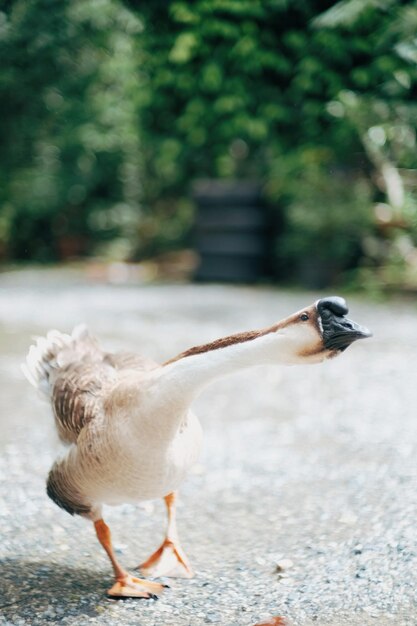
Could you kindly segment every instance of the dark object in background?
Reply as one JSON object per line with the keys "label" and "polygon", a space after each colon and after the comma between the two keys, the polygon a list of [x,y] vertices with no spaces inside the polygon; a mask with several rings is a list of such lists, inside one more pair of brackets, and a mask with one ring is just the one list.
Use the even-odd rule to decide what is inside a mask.
{"label": "dark object in background", "polygon": [[195,249],[201,259],[194,278],[200,281],[255,282],[265,276],[267,252],[267,239],[266,208],[262,200],[260,185],[254,182],[209,180],[197,182],[193,189],[193,197],[197,205],[195,224]]}

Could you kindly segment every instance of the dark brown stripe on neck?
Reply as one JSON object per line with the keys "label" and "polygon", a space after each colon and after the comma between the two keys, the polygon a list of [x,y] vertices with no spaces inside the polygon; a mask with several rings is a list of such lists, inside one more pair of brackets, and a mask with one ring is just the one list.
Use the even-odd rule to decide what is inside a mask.
{"label": "dark brown stripe on neck", "polygon": [[233,345],[250,341],[260,337],[274,332],[281,327],[282,323],[279,323],[265,329],[243,332],[224,337],[209,343],[193,347],[181,353],[175,357],[167,361],[162,365],[168,365],[181,359],[191,356],[217,350],[223,348]]}

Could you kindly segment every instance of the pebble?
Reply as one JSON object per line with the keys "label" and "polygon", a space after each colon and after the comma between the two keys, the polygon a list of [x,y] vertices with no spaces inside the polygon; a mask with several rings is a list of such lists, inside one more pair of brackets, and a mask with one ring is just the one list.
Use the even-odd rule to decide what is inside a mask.
{"label": "pebble", "polygon": [[290,559],[281,559],[276,565],[276,571],[279,573],[284,572],[293,566],[293,561]]}

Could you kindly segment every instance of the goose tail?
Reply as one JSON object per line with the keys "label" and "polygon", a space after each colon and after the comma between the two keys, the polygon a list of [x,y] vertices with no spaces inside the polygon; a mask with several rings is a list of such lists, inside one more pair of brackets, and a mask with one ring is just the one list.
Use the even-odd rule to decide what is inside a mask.
{"label": "goose tail", "polygon": [[[90,336],[88,330],[84,324],[80,324],[74,328],[71,335],[55,330],[49,331],[45,337],[36,337],[35,342],[30,348],[25,361],[21,366],[22,371],[29,382],[45,396],[50,397],[52,388],[51,381],[51,374],[55,371],[63,367],[73,361],[82,344],[87,344],[86,339],[93,343],[94,341]],[[85,349],[80,351],[85,352]]]}

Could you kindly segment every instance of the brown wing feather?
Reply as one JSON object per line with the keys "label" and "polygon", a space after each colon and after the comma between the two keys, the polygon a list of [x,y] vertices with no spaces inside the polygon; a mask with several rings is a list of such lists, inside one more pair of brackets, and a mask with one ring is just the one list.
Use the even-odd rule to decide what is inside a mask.
{"label": "brown wing feather", "polygon": [[61,440],[66,443],[75,443],[82,428],[103,411],[103,399],[121,371],[126,370],[148,371],[157,367],[157,363],[133,353],[125,352],[123,353],[100,353],[101,360],[97,360],[98,355],[94,354],[91,360],[85,357],[62,368],[57,372],[54,382],[52,396],[52,402],[58,434]]}
{"label": "brown wing feather", "polygon": [[76,442],[81,429],[102,411],[103,396],[109,385],[115,377],[115,370],[108,365],[98,362],[73,363],[60,370],[54,382],[52,397],[52,404],[59,436],[63,442],[71,443]]}

